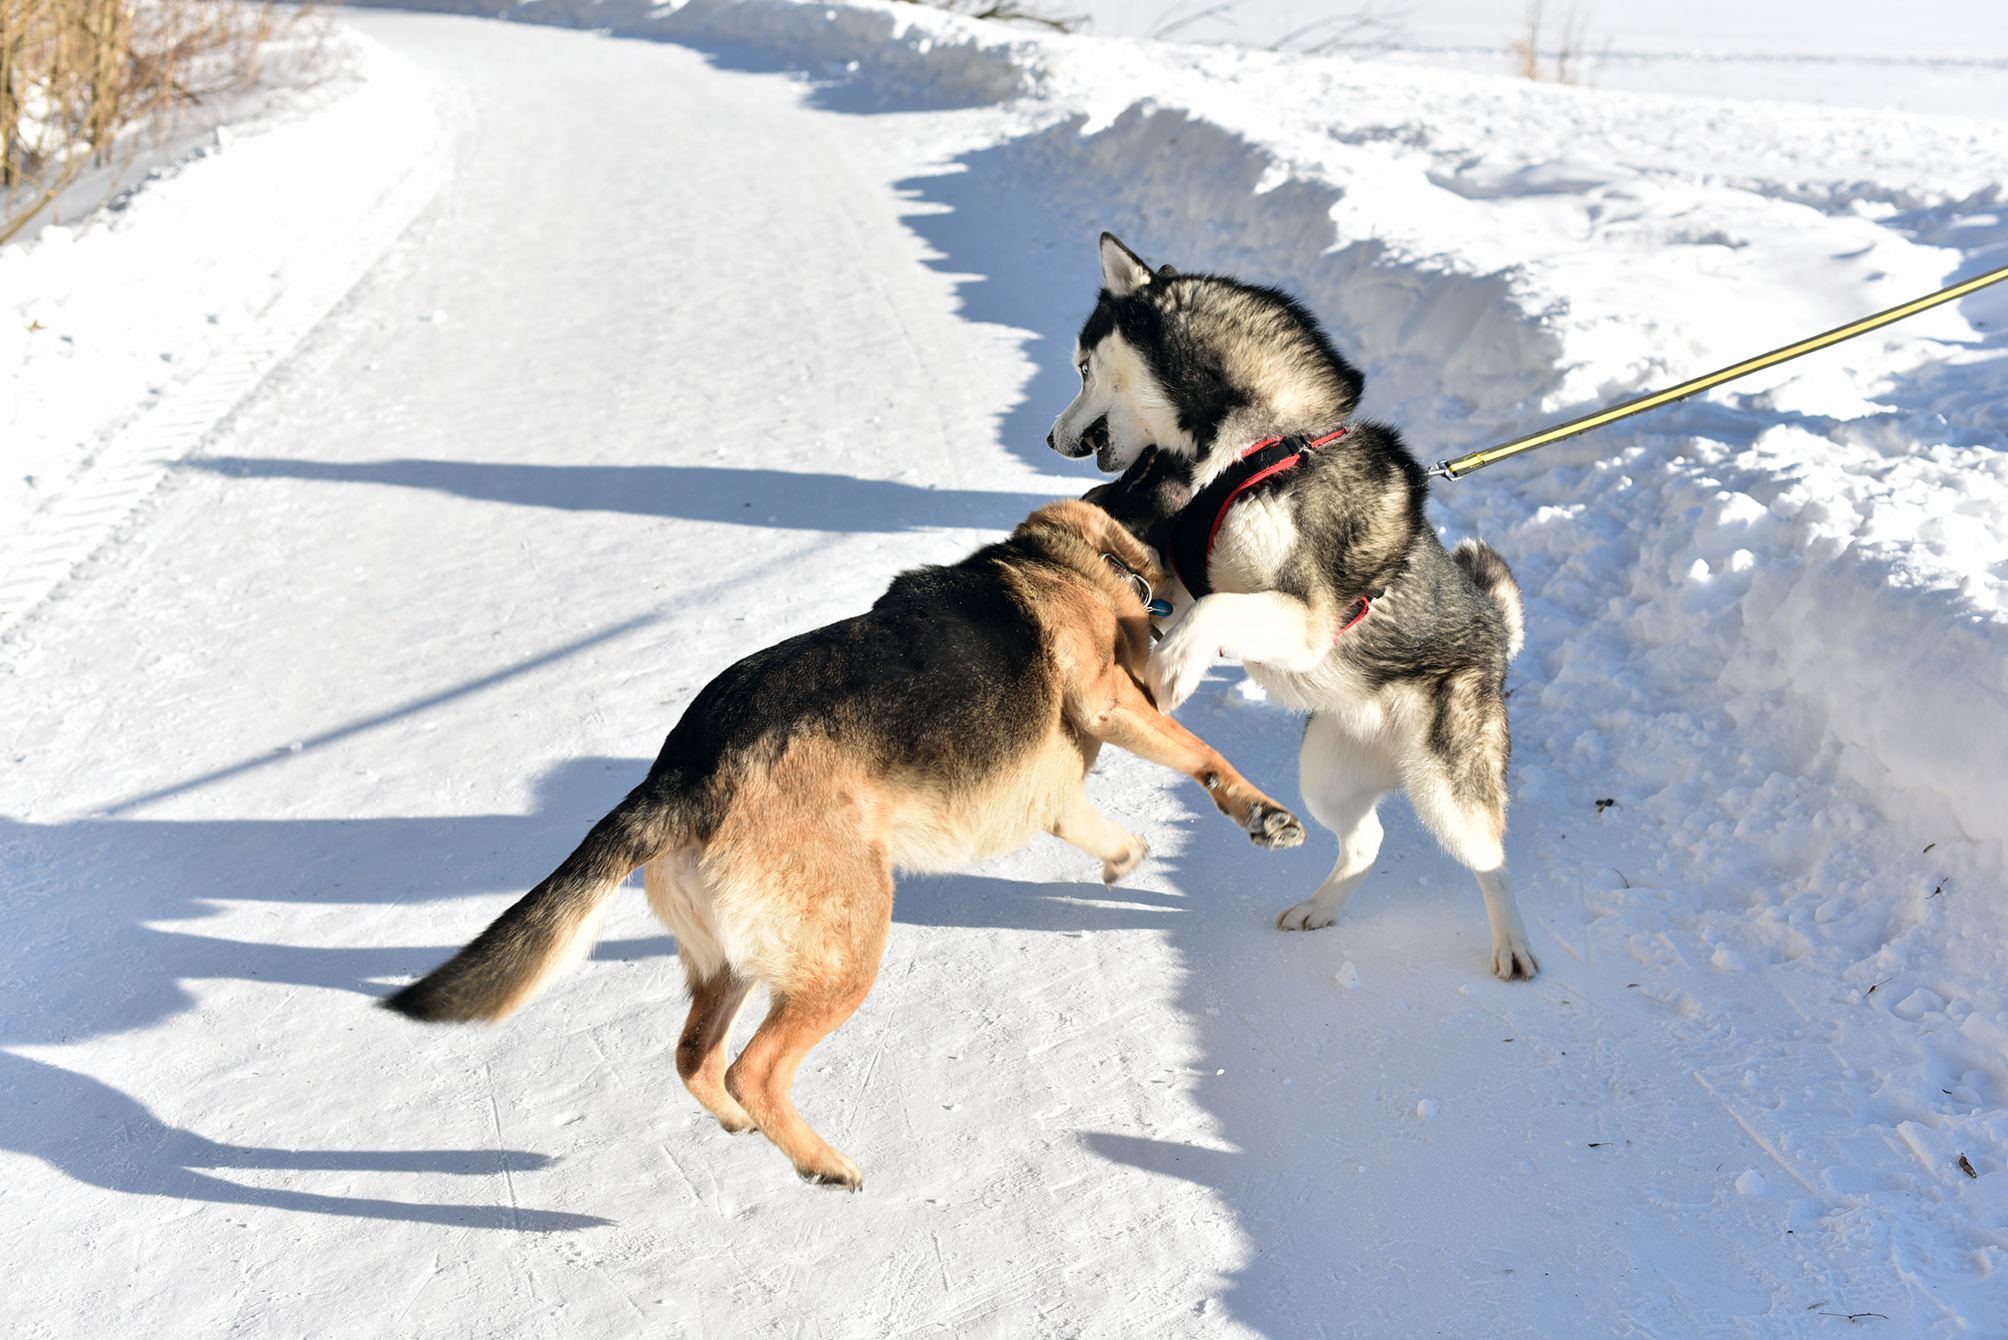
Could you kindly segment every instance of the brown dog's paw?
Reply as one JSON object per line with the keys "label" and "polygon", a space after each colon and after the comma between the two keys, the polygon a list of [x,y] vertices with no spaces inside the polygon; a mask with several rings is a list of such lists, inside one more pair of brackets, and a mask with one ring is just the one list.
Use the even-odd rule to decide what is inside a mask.
{"label": "brown dog's paw", "polygon": [[1133,838],[1134,846],[1120,861],[1105,861],[1103,877],[1106,885],[1113,887],[1117,881],[1133,872],[1149,854],[1150,848],[1142,838]]}
{"label": "brown dog's paw", "polygon": [[835,1154],[835,1162],[820,1169],[796,1169],[802,1179],[812,1185],[829,1189],[856,1192],[862,1192],[865,1179],[860,1169],[846,1156]]}
{"label": "brown dog's paw", "polygon": [[1251,803],[1247,827],[1252,841],[1258,846],[1273,850],[1292,848],[1303,843],[1307,834],[1300,821],[1289,811],[1263,801]]}

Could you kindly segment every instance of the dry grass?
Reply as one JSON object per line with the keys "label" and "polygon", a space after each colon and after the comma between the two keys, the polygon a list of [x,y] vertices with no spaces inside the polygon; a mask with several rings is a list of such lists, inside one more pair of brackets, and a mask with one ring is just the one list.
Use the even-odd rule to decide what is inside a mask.
{"label": "dry grass", "polygon": [[227,0],[152,0],[144,5],[125,0],[0,0],[0,243],[13,236],[89,168],[128,164],[149,135],[163,139],[182,110],[252,89],[260,81],[262,48],[298,25],[306,11]]}
{"label": "dry grass", "polygon": [[[1559,24],[1560,35],[1552,55],[1552,81],[1569,85],[1583,82],[1588,18],[1572,3],[1563,14]],[[1523,37],[1509,44],[1508,49],[1519,75],[1530,80],[1542,80],[1544,9],[1543,0],[1528,0]]]}

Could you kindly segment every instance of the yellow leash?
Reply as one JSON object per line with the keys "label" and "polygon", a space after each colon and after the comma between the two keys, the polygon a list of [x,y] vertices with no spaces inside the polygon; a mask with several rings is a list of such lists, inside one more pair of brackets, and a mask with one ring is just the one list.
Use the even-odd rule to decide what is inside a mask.
{"label": "yellow leash", "polygon": [[1490,449],[1438,462],[1425,474],[1453,480],[1511,456],[1571,437],[1679,400],[1759,370],[1807,354],[1960,297],[2008,278],[2007,266],[1852,323],[1672,387],[1510,441]]}

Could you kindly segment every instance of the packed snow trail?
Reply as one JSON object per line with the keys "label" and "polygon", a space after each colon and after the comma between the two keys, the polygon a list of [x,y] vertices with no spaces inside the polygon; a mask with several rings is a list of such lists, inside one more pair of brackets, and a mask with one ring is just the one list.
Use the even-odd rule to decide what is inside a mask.
{"label": "packed snow trail", "polygon": [[[1492,981],[1477,890],[1394,801],[1380,867],[1333,930],[1282,936],[1272,918],[1324,874],[1329,836],[1280,856],[1256,852],[1181,778],[1111,755],[1090,787],[1157,855],[1112,892],[1080,853],[1048,842],[970,875],[905,879],[880,984],[801,1076],[796,1101],[869,1175],[863,1197],[811,1192],[761,1140],[726,1138],[674,1078],[683,989],[671,942],[625,894],[594,957],[500,1029],[420,1029],[366,1005],[443,957],[548,870],[637,778],[692,693],[746,652],[866,607],[897,569],[959,556],[1045,499],[1087,486],[1039,441],[1067,395],[1067,341],[1093,290],[1096,221],[1165,256],[1295,282],[1369,369],[1375,408],[1442,445],[1749,335],[1748,315],[1667,305],[1664,333],[1588,358],[1620,277],[1570,234],[1584,179],[1459,150],[1443,112],[1476,93],[1418,80],[1381,89],[1389,134],[1301,136],[1298,178],[1215,120],[1127,101],[1158,57],[1080,43],[1053,50],[1107,86],[1078,104],[995,106],[1019,68],[948,21],[829,9],[866,68],[789,6],[711,6],[676,45],[397,13],[354,20],[441,87],[454,120],[449,184],[332,317],[84,566],[8,635],[4,1051],[5,1243],[32,1271],[0,1303],[20,1332],[952,1335],[1812,1334],[1874,1312],[1897,1334],[2000,1334],[2005,1188],[1997,833],[1983,804],[1962,837],[1941,777],[1905,783],[1907,720],[1849,677],[1894,663],[1905,627],[1932,638],[1915,693],[1965,689],[1998,634],[1937,587],[1908,609],[1881,589],[1922,570],[1860,521],[1912,506],[1949,562],[2001,514],[1982,486],[1941,507],[1968,443],[1998,440],[1970,349],[1895,341],[1863,356],[1917,400],[1922,357],[1953,425],[1916,453],[1917,409],[1876,414],[1837,465],[1824,416],[1859,413],[1832,377],[1686,417],[1443,491],[1444,520],[1498,542],[1530,591],[1530,647],[1516,667],[1514,855],[1545,976],[1528,985]],[[1940,258],[1875,224],[1685,180],[1594,217],[1659,238],[1743,210],[1753,242],[1734,259],[1667,243],[1627,277],[1676,293],[1686,258],[1745,266],[1808,239],[1867,238],[1904,281]],[[1180,714],[1262,785],[1294,796],[1296,723],[1245,694],[1229,669]],[[1163,79],[1194,96],[1249,76],[1343,85],[1350,71],[1216,55]],[[1516,278],[1430,260],[1430,227],[1488,255],[1555,245]],[[1664,110],[1583,101],[1631,153]],[[1821,618],[1857,599],[1898,630],[1830,643]],[[1474,202],[1460,212],[1397,208],[1432,156],[1433,189]],[[1981,788],[2001,783],[1952,742],[1923,753]],[[1944,208],[1939,234],[1995,229],[1984,203]],[[1765,319],[1791,323],[1834,298],[1783,293]],[[1383,240],[1327,253],[1379,205]],[[1984,565],[1952,589],[1977,602],[1999,589]],[[835,75],[816,86],[779,72],[793,58]]]}

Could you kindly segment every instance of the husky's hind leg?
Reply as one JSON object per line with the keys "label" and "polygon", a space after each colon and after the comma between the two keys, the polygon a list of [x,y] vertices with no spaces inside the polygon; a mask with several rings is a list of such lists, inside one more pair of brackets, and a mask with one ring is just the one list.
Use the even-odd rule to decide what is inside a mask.
{"label": "husky's hind leg", "polygon": [[1384,831],[1375,811],[1380,797],[1398,781],[1393,771],[1374,750],[1345,733],[1333,717],[1321,714],[1310,717],[1300,753],[1300,781],[1308,810],[1337,836],[1341,850],[1331,873],[1310,898],[1280,913],[1276,926],[1286,930],[1309,930],[1331,925],[1369,872],[1380,851]]}
{"label": "husky's hind leg", "polygon": [[1528,943],[1528,936],[1518,908],[1507,869],[1503,863],[1491,871],[1473,871],[1485,900],[1494,941],[1493,969],[1496,975],[1508,980],[1518,977],[1530,979],[1539,973],[1539,965]]}
{"label": "husky's hind leg", "polygon": [[691,1094],[717,1118],[726,1131],[736,1134],[752,1128],[755,1122],[725,1088],[725,1052],[731,1029],[754,983],[725,967],[706,980],[699,980],[695,967],[688,969],[692,1005],[676,1049],[677,1071]]}
{"label": "husky's hind leg", "polygon": [[1403,780],[1416,812],[1450,854],[1473,871],[1485,901],[1493,939],[1492,971],[1502,979],[1533,978],[1539,971],[1505,865],[1503,843],[1506,821],[1508,738],[1503,700],[1484,692],[1475,681],[1450,683],[1444,690],[1429,748],[1417,752]]}
{"label": "husky's hind leg", "polygon": [[1493,940],[1492,971],[1501,979],[1533,978],[1539,971],[1505,863],[1501,836],[1504,815],[1477,805],[1458,804],[1446,787],[1411,784],[1409,794],[1418,814],[1450,854],[1473,871],[1485,902]]}

